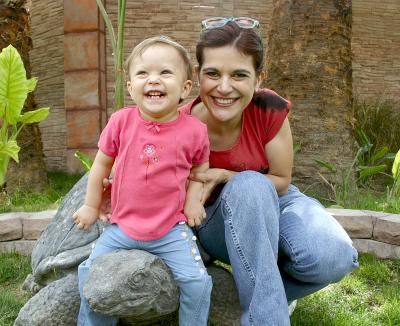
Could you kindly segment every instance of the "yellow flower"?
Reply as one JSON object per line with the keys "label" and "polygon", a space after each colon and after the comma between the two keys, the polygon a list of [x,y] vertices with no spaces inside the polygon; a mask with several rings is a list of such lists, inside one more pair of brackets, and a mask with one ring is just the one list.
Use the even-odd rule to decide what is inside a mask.
{"label": "yellow flower", "polygon": [[394,178],[396,178],[399,174],[400,158],[400,150],[399,150],[396,155],[395,158],[392,168],[392,173]]}

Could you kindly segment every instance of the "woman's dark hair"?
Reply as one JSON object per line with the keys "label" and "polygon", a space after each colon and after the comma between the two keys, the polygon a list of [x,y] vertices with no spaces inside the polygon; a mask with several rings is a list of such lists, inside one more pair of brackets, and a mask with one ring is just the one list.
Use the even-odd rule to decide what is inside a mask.
{"label": "woman's dark hair", "polygon": [[[235,22],[228,22],[227,24],[219,28],[207,29],[202,32],[199,40],[196,46],[196,56],[200,69],[202,66],[204,57],[204,49],[209,48],[216,48],[231,45],[233,46],[241,53],[252,57],[256,74],[258,77],[264,69],[264,47],[262,38],[255,29],[246,29],[240,28]],[[279,96],[275,96],[269,92],[256,92],[253,96],[253,100],[255,105],[264,110],[268,108],[271,109],[282,110],[286,108],[289,103]]]}
{"label": "woman's dark hair", "polygon": [[262,72],[264,63],[264,48],[262,39],[254,29],[246,29],[240,28],[235,22],[229,22],[222,27],[205,30],[201,33],[200,38],[196,46],[196,55],[199,66],[201,68],[203,61],[204,48],[215,48],[230,45],[235,46],[238,50],[240,52],[253,58],[254,67],[257,75],[258,75]]}

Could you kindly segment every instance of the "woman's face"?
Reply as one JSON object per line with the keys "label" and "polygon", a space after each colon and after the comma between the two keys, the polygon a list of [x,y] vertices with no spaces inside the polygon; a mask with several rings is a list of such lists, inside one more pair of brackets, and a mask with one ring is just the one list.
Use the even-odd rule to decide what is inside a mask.
{"label": "woman's face", "polygon": [[262,77],[256,75],[252,56],[242,54],[233,46],[224,46],[216,48],[205,48],[203,55],[203,64],[198,72],[200,84],[200,96],[203,103],[212,117],[219,122],[229,122],[241,119],[242,112],[250,102],[256,89],[259,85]]}

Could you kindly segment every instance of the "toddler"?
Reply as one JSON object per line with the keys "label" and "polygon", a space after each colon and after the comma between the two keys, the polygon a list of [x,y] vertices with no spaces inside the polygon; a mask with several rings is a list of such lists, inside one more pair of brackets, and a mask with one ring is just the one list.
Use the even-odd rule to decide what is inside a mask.
{"label": "toddler", "polygon": [[183,326],[207,325],[212,282],[203,264],[190,226],[200,225],[206,214],[201,201],[202,183],[187,180],[190,172],[205,172],[208,168],[209,144],[206,126],[194,117],[181,113],[177,109],[179,103],[188,96],[192,86],[192,68],[189,53],[179,44],[163,35],[144,40],[134,48],[127,60],[128,90],[136,105],[122,109],[111,116],[100,137],[98,144],[99,149],[90,172],[84,205],[79,208],[72,217],[79,228],[87,229],[98,219],[103,189],[102,180],[108,177],[115,162],[111,200],[112,208],[111,223],[100,236],[89,258],[80,265],[78,271],[81,302],[77,325],[116,325],[118,318],[93,312],[83,294],[83,289],[91,263],[97,257],[118,249],[139,249],[148,251],[160,257],[171,270],[180,290],[179,324]]}

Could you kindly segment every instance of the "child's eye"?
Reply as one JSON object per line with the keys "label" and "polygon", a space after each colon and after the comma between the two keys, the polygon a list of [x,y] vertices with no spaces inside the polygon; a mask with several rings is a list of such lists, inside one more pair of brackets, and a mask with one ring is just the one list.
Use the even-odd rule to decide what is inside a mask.
{"label": "child's eye", "polygon": [[146,76],[147,74],[147,72],[145,71],[137,71],[135,75],[138,76]]}
{"label": "child's eye", "polygon": [[163,75],[172,74],[172,71],[167,69],[165,70],[164,70],[160,73]]}

